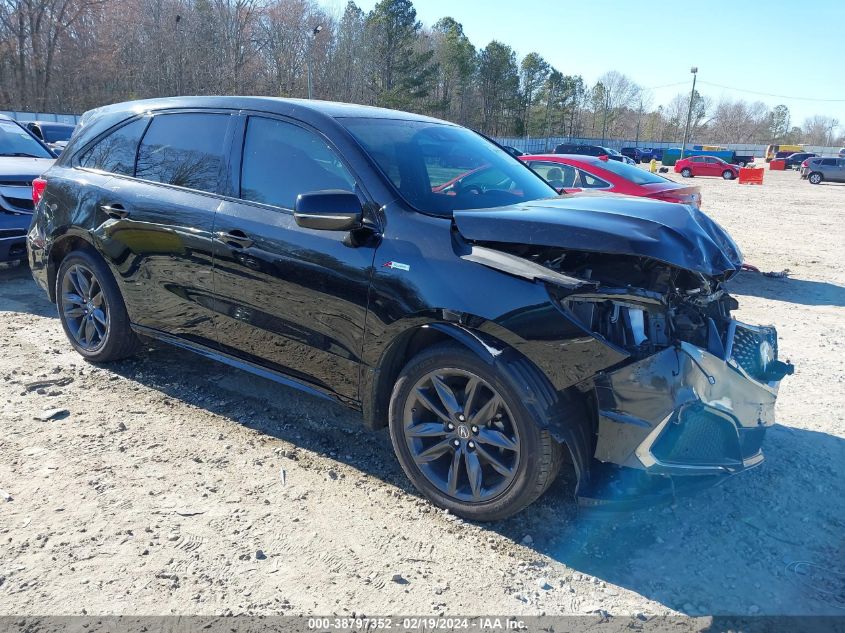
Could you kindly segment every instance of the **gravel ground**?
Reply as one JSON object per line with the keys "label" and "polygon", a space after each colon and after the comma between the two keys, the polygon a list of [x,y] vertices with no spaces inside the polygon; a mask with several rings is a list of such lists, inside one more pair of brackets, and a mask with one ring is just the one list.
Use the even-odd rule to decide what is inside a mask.
{"label": "gravel ground", "polygon": [[[797,373],[784,381],[778,405],[779,424],[771,429],[766,443],[767,461],[759,468],[669,506],[615,514],[579,512],[569,499],[570,484],[564,477],[531,509],[506,522],[475,526],[433,508],[410,488],[394,459],[386,434],[363,431],[356,413],[175,349],[154,347],[132,360],[98,368],[79,359],[65,340],[54,310],[23,268],[0,268],[0,489],[0,614],[472,614],[584,614],[604,610],[615,616],[642,614],[845,614],[845,498],[842,493],[845,459],[843,342],[845,338],[844,185],[811,186],[791,173],[768,172],[762,188],[700,177],[705,209],[728,228],[760,271],[789,271],[785,279],[744,272],[733,284],[743,321],[777,324],[781,337],[781,354],[797,365]],[[46,422],[35,418],[50,408],[68,411]]]}

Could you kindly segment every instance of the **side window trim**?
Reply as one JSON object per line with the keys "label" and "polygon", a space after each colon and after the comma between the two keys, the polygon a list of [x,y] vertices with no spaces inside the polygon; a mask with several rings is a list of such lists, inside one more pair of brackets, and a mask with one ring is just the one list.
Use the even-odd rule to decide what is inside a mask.
{"label": "side window trim", "polygon": [[232,149],[229,154],[229,166],[231,181],[231,192],[223,196],[231,201],[283,213],[293,216],[293,209],[277,205],[241,198],[242,174],[247,131],[250,118],[262,118],[289,124],[316,135],[323,141],[353,178],[355,183],[355,193],[364,198],[362,202],[366,207],[373,203],[373,199],[366,190],[362,180],[333,142],[319,130],[298,119],[273,113],[248,110],[240,110],[234,118],[237,119],[232,141]]}

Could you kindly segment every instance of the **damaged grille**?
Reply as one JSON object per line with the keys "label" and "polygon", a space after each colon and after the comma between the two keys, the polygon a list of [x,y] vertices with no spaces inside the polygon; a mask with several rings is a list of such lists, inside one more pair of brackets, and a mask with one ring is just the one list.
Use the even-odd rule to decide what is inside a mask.
{"label": "damaged grille", "polygon": [[775,329],[762,327],[756,328],[737,323],[731,341],[730,356],[748,375],[757,380],[766,381],[768,365],[773,361],[777,359],[777,337]]}

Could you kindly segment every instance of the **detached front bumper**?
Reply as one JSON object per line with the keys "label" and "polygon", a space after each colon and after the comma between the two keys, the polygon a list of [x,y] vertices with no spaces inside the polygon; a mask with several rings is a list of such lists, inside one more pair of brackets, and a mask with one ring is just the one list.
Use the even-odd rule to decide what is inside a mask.
{"label": "detached front bumper", "polygon": [[757,465],[763,460],[762,444],[766,428],[775,423],[774,408],[779,383],[784,375],[792,373],[792,365],[777,360],[777,336],[773,328],[758,328],[732,322],[724,358],[686,343],[595,378],[595,389],[598,411],[598,435],[595,457],[599,461],[639,470],[655,475],[684,476],[731,475]]}

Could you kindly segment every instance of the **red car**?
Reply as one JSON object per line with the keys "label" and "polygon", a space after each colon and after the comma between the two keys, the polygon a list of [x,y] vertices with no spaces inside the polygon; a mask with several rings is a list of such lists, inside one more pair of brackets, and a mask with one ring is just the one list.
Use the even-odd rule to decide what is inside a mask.
{"label": "red car", "polygon": [[685,178],[696,176],[720,176],[726,180],[732,180],[738,177],[739,173],[739,167],[714,156],[693,156],[677,161],[674,167],[674,171],[681,174]]}
{"label": "red car", "polygon": [[596,157],[580,155],[554,154],[544,155],[525,155],[518,157],[525,162],[537,173],[560,191],[570,193],[588,190],[604,191],[620,194],[651,198],[701,207],[701,194],[698,186],[688,186],[677,183],[659,175],[651,173],[634,165],[611,160],[604,156]]}

